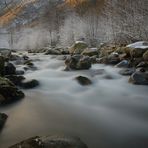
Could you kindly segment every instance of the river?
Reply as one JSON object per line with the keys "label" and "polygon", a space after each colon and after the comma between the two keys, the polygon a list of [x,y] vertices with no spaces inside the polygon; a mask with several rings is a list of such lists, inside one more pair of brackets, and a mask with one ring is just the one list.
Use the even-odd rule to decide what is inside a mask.
{"label": "river", "polygon": [[[26,97],[23,99],[11,105],[0,108],[0,112],[7,113],[9,117],[0,135],[0,148],[5,148],[20,141],[32,136],[41,135],[59,134],[62,133],[73,135],[80,137],[83,142],[87,144],[89,148],[148,148],[148,86],[141,86],[133,85],[128,83],[128,77],[124,77],[118,74],[119,69],[99,64],[94,64],[90,70],[76,71],[67,72],[63,71],[64,67],[64,63],[62,60],[58,60],[52,56],[38,54],[36,55],[29,55],[34,61],[35,66],[39,69],[35,71],[28,71],[24,76],[30,79],[36,79],[40,81],[40,86],[31,90],[24,90]],[[93,84],[89,86],[81,86],[74,78],[80,75],[87,76],[92,80]],[[98,69],[104,69],[104,73],[100,74],[94,73]],[[108,76],[113,78],[111,79],[107,79]]]}

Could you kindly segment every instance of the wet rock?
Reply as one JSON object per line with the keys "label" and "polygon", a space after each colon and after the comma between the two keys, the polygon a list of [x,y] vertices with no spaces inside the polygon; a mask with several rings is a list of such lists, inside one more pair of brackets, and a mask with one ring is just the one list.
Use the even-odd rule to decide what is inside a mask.
{"label": "wet rock", "polygon": [[4,75],[4,71],[5,59],[3,56],[0,56],[0,76],[3,76]]}
{"label": "wet rock", "polygon": [[130,63],[128,62],[130,61],[124,60],[122,61],[116,65],[115,66],[115,67],[122,68],[128,68]]}
{"label": "wet rock", "polygon": [[69,50],[70,54],[81,54],[84,50],[85,49],[88,47],[87,43],[83,41],[77,41],[76,43],[75,41],[75,45],[74,43],[71,48]]}
{"label": "wet rock", "polygon": [[39,84],[39,82],[37,80],[33,79],[31,80],[27,80],[21,81],[21,85],[20,86],[25,89],[29,89],[37,87]]}
{"label": "wet rock", "polygon": [[119,71],[119,74],[126,76],[128,76],[132,75],[135,71],[135,70],[131,68],[126,68],[128,69],[123,69]]}
{"label": "wet rock", "polygon": [[41,137],[37,136],[26,140],[14,145],[9,147],[10,148],[21,148],[19,147],[24,148],[87,148],[87,147],[79,138],[75,137],[62,135],[57,135],[59,136],[55,136]]}
{"label": "wet rock", "polygon": [[141,85],[148,85],[148,73],[138,72],[136,70],[136,72],[132,74],[129,80],[129,82],[134,84]]}
{"label": "wet rock", "polygon": [[5,67],[5,75],[12,75],[16,74],[16,67],[11,63],[7,63]]}
{"label": "wet rock", "polygon": [[22,81],[26,79],[25,78],[24,76],[10,75],[6,75],[5,77],[11,81],[12,82],[14,82],[12,83],[18,86],[21,86],[22,85]]}
{"label": "wet rock", "polygon": [[91,68],[91,60],[88,56],[74,55],[75,56],[68,57],[65,61],[65,65],[67,66],[66,69],[69,70],[83,70]]}
{"label": "wet rock", "polygon": [[82,76],[79,76],[75,78],[78,82],[80,84],[84,86],[85,85],[91,85],[92,83],[90,79],[86,77]]}
{"label": "wet rock", "polygon": [[82,53],[82,55],[88,56],[92,56],[97,55],[98,57],[98,53],[99,53],[97,48],[88,48],[84,49],[84,51]]}
{"label": "wet rock", "polygon": [[0,113],[0,130],[1,130],[5,123],[8,117],[6,114],[2,113]]}
{"label": "wet rock", "polygon": [[143,59],[146,61],[148,61],[148,49],[143,55]]}
{"label": "wet rock", "polygon": [[137,68],[142,67],[148,67],[148,62],[141,62],[136,66]]}
{"label": "wet rock", "polygon": [[145,73],[146,71],[146,69],[139,67],[141,68],[137,68],[136,71],[139,72]]}
{"label": "wet rock", "polygon": [[0,94],[2,97],[0,99],[0,104],[2,104],[9,103],[22,98],[24,97],[24,93],[17,88],[11,81],[5,78],[0,77]]}

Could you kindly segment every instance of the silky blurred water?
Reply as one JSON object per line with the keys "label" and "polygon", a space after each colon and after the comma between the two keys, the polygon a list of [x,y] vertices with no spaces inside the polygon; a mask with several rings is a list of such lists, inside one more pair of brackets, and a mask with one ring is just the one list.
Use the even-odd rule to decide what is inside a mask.
{"label": "silky blurred water", "polygon": [[[36,79],[40,81],[40,86],[34,89],[25,91],[26,98],[15,103],[9,106],[3,107],[0,108],[0,112],[8,113],[9,117],[0,135],[0,148],[6,148],[10,145],[32,136],[41,135],[57,134],[62,133],[78,136],[87,144],[89,148],[148,148],[148,86],[137,86],[128,83],[128,77],[123,77],[118,74],[119,69],[99,64],[94,64],[90,70],[67,72],[63,71],[64,67],[64,62],[55,58],[55,57],[36,54],[38,55],[29,55],[34,60],[34,64],[39,69],[35,71],[29,71],[24,75],[29,79]],[[81,86],[74,78],[80,75],[86,76],[92,80],[93,84],[89,86]],[[99,69],[104,69],[104,73],[97,75],[96,71]],[[113,79],[106,79],[109,77]]]}

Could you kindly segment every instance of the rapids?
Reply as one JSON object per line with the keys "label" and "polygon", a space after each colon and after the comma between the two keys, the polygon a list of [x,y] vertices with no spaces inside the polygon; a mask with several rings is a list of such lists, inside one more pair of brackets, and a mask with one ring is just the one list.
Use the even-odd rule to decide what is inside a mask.
{"label": "rapids", "polygon": [[[0,108],[0,112],[7,113],[9,117],[0,135],[0,148],[6,148],[9,146],[32,136],[41,135],[46,135],[62,133],[79,136],[89,148],[146,148],[148,144],[148,90],[147,86],[137,86],[128,83],[128,77],[124,77],[118,74],[119,69],[99,64],[94,64],[90,70],[76,71],[67,72],[63,71],[64,67],[64,63],[62,60],[58,60],[54,57],[40,54],[34,55],[28,55],[34,60],[34,64],[38,69],[35,71],[28,71],[25,75],[26,78],[39,80],[40,86],[34,89],[24,91],[26,95],[25,99],[23,99],[11,105]],[[80,86],[74,78],[80,75],[87,76],[92,80],[93,84],[89,86]],[[106,71],[102,74],[98,75],[94,75],[96,69],[103,69]],[[106,76],[111,76],[113,79],[106,79]],[[17,69],[21,69],[22,67],[17,65]]]}

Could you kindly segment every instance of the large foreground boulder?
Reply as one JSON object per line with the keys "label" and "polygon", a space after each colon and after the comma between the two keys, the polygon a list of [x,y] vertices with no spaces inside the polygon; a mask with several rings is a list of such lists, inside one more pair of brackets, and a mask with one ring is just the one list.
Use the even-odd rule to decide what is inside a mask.
{"label": "large foreground boulder", "polygon": [[2,104],[9,103],[22,98],[24,97],[24,93],[17,88],[11,81],[5,78],[0,77],[0,97],[1,95],[0,100],[0,104]]}
{"label": "large foreground boulder", "polygon": [[66,70],[83,70],[91,68],[91,61],[90,57],[86,56],[76,55],[69,57],[65,60],[66,68]]}
{"label": "large foreground boulder", "polygon": [[3,125],[4,125],[6,120],[8,117],[6,114],[2,113],[0,113],[0,131],[2,129]]}
{"label": "large foreground boulder", "polygon": [[87,148],[87,147],[80,139],[76,137],[72,137],[63,135],[58,135],[60,136],[56,136],[40,137],[38,136],[28,139],[17,144],[9,147],[10,148]]}

